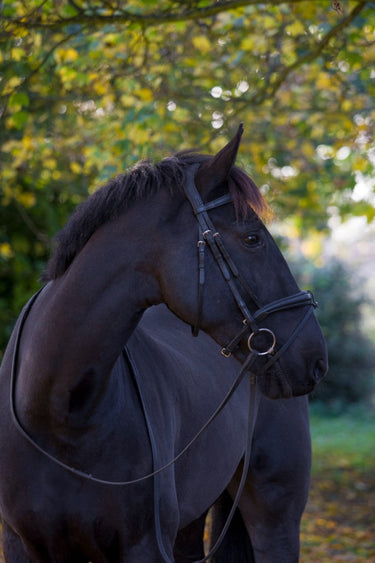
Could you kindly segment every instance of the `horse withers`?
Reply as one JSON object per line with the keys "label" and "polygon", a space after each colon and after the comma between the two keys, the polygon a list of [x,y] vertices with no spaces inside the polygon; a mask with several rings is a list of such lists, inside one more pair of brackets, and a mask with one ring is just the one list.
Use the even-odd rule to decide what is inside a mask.
{"label": "horse withers", "polygon": [[[0,376],[0,511],[3,525],[5,558],[10,562],[141,562],[177,561],[176,546],[186,546],[189,532],[227,488],[230,494],[238,478],[247,431],[248,377],[242,378],[232,396],[208,428],[175,463],[171,462],[220,403],[237,376],[237,359],[258,381],[258,386],[267,399],[295,397],[309,393],[325,373],[327,364],[325,343],[312,311],[315,303],[310,293],[300,291],[273,239],[259,218],[264,202],[251,178],[234,166],[243,127],[214,158],[186,152],[165,159],[155,165],[144,161],[98,190],[80,206],[60,234],[45,275],[46,284],[21,313],[5,353]],[[272,439],[268,428],[264,445],[259,432],[247,482],[239,507],[256,561],[283,561],[256,555],[268,549],[256,534],[253,513],[272,513],[271,497],[259,490],[257,479]],[[146,335],[148,325],[138,326],[147,308],[164,302],[173,315],[157,329]],[[224,355],[237,357],[223,369],[224,357],[217,364],[218,349],[209,336],[223,348]],[[175,323],[206,332],[195,341]],[[298,410],[294,398],[284,409]],[[165,464],[165,470],[143,480]],[[273,478],[269,465],[266,473]]]}

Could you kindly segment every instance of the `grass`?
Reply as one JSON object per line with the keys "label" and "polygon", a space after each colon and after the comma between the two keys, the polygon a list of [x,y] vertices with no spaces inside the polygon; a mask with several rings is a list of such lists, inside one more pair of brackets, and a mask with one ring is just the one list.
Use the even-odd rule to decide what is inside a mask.
{"label": "grass", "polygon": [[313,446],[313,466],[311,490],[309,500],[302,523],[301,546],[301,563],[341,563],[348,562],[363,563],[375,560],[375,415],[353,410],[335,417],[312,412],[311,423]]}
{"label": "grass", "polygon": [[336,416],[323,415],[312,409],[311,418],[311,429],[314,453],[313,474],[317,474],[322,467],[331,467],[342,468],[349,467],[360,470],[371,466],[375,469],[375,413],[371,412],[367,413],[362,410],[350,409],[347,413]]}

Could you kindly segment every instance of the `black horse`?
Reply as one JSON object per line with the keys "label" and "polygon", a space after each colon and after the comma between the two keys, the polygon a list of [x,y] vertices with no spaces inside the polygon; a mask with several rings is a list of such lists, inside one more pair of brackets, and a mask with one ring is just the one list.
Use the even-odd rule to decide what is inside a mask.
{"label": "black horse", "polygon": [[[263,201],[254,183],[234,165],[243,128],[214,158],[184,152],[154,165],[144,161],[96,192],[78,209],[58,238],[59,244],[46,269],[46,284],[21,313],[3,360],[0,378],[0,501],[5,557],[8,562],[40,562],[73,563],[189,561],[202,558],[202,524],[208,508],[216,503],[217,513],[226,510],[227,494],[233,496],[239,479],[248,426],[249,372],[265,396],[258,400],[259,410],[249,471],[233,527],[217,555],[217,561],[289,562],[298,560],[298,525],[306,498],[309,464],[309,436],[305,397],[297,397],[311,391],[326,371],[326,348],[318,325],[312,313],[314,302],[310,293],[299,291],[284,259],[257,214],[262,210]],[[222,400],[235,380],[237,387],[224,407],[198,439],[172,463]],[[214,338],[228,357],[232,351],[238,360],[220,357]],[[186,325],[205,331],[193,340]],[[242,555],[234,557],[233,532]],[[166,465],[154,478],[141,478]],[[288,401],[273,402],[270,399],[296,397]]]}

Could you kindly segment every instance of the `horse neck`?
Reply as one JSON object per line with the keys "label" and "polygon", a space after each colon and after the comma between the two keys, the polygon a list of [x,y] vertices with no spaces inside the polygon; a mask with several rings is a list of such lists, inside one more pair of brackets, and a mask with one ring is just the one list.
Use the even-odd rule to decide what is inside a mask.
{"label": "horse neck", "polygon": [[[46,286],[31,310],[22,334],[17,374],[17,404],[21,415],[35,431],[42,432],[47,428],[53,431],[57,428],[68,428],[72,418],[79,424],[88,425],[87,412],[95,413],[106,394],[113,366],[127,340],[135,328],[146,306],[158,301],[157,285],[147,270],[147,256],[142,259],[137,258],[136,247],[131,239],[125,245],[123,237],[114,237],[110,227],[106,227],[89,241],[64,275]],[[87,415],[72,417],[71,412],[75,409]]]}

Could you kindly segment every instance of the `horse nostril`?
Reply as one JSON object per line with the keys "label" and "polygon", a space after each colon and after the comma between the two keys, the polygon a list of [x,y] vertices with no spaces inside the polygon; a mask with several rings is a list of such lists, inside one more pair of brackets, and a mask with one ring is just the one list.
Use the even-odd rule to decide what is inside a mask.
{"label": "horse nostril", "polygon": [[324,377],[326,373],[328,368],[326,363],[323,359],[319,359],[316,363],[314,369],[314,377],[316,381],[317,382],[318,382]]}

